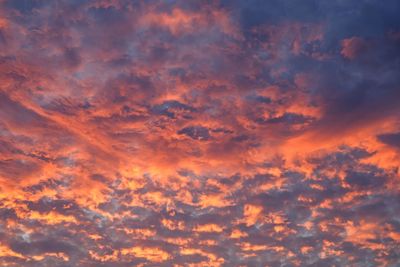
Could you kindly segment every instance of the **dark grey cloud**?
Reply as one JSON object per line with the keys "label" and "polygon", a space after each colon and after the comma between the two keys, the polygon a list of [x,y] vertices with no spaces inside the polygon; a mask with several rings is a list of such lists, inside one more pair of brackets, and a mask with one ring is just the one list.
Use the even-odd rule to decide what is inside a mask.
{"label": "dark grey cloud", "polygon": [[377,136],[378,140],[381,142],[394,147],[399,148],[400,146],[400,133],[388,133],[386,134],[382,134]]}
{"label": "dark grey cloud", "polygon": [[195,140],[201,140],[205,141],[211,138],[208,128],[200,126],[188,126],[190,127],[186,127],[178,131],[178,134],[183,134],[188,136]]}
{"label": "dark grey cloud", "polygon": [[[400,197],[395,184],[399,175],[395,167],[385,168],[369,158],[378,157],[385,146],[358,148],[366,140],[341,146],[335,142],[343,136],[351,136],[360,127],[383,123],[399,114],[399,1],[315,1],[192,1],[33,1],[17,0],[2,2],[0,26],[0,155],[0,242],[0,266],[167,266],[220,261],[220,266],[358,266],[399,265]],[[311,153],[297,150],[297,143],[288,148],[285,141],[314,131],[319,139],[328,139],[329,149]],[[385,144],[399,149],[400,135],[395,124],[389,132],[372,137]],[[170,257],[160,262],[150,256],[166,252]],[[346,47],[344,40],[357,39],[360,45]],[[284,150],[292,150],[289,155],[298,153],[293,163]],[[136,248],[130,255],[122,255],[123,249]],[[65,253],[69,258],[66,262],[56,253]],[[314,149],[313,140],[306,144]]]}

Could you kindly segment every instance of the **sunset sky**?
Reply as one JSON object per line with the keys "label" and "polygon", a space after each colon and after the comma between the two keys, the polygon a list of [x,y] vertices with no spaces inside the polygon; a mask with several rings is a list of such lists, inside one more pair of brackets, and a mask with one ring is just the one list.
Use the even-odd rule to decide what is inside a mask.
{"label": "sunset sky", "polygon": [[400,0],[210,0],[200,1],[178,0],[155,1],[125,0],[0,0],[0,266],[55,267],[211,266],[244,267],[346,266],[363,267],[376,266],[397,267],[400,263]]}

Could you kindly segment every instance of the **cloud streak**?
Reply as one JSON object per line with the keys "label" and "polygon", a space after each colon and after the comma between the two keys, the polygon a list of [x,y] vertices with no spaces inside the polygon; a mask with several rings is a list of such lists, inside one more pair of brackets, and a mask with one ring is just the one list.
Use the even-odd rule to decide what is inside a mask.
{"label": "cloud streak", "polygon": [[290,1],[151,1],[100,0],[82,1],[4,1],[0,6],[0,265],[9,266],[372,266],[396,266],[400,264],[399,182],[400,132],[399,44],[400,22],[397,15],[400,7],[396,1],[306,1],[300,6]]}

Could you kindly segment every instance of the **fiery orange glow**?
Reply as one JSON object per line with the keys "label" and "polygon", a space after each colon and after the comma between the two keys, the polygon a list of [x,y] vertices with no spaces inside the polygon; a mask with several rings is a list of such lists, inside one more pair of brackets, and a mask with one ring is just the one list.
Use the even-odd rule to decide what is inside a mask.
{"label": "fiery orange glow", "polygon": [[200,1],[57,0],[0,0],[0,266],[114,266],[400,266],[400,65],[400,6],[397,0],[304,1],[301,5],[288,0]]}

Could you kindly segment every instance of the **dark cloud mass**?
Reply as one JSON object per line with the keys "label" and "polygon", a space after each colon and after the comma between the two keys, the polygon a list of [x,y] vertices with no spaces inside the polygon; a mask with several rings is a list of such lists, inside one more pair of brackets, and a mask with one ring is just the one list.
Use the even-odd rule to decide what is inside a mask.
{"label": "dark cloud mass", "polygon": [[0,266],[55,267],[202,266],[380,266],[391,267],[400,266],[400,15],[400,1],[356,0],[305,1],[284,0],[216,1],[44,0],[0,0]]}

